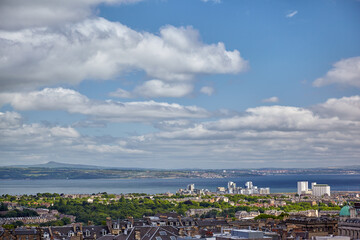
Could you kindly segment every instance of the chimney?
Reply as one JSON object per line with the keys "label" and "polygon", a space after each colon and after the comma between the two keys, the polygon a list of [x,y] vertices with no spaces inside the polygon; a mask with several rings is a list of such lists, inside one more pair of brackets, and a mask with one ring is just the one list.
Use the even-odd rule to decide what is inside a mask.
{"label": "chimney", "polygon": [[106,225],[108,229],[108,231],[112,234],[113,234],[112,223],[112,221],[110,217],[106,217]]}
{"label": "chimney", "polygon": [[133,227],[134,225],[134,219],[131,215],[129,218],[128,216],[128,219],[131,223]]}
{"label": "chimney", "polygon": [[178,219],[181,226],[183,226],[183,224],[181,220],[181,216],[178,216]]}
{"label": "chimney", "polygon": [[49,234],[51,239],[53,239],[53,235],[52,231],[51,226],[48,227],[49,231]]}
{"label": "chimney", "polygon": [[138,231],[135,231],[135,240],[141,240],[141,238],[140,231],[136,230]]}

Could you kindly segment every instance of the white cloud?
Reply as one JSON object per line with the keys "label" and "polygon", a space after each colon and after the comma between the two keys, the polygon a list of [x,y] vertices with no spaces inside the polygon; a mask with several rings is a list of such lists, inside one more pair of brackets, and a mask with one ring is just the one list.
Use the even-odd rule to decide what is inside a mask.
{"label": "white cloud", "polygon": [[222,139],[227,138],[225,139],[233,138],[233,134],[226,132],[216,131],[207,129],[203,124],[198,124],[193,127],[185,129],[178,130],[165,132],[161,132],[154,135],[159,138],[170,139],[201,140],[218,139]]}
{"label": "white cloud", "polygon": [[[146,167],[182,167],[186,165],[194,167],[221,167],[224,163],[231,164],[235,167],[250,167],[260,163],[265,167],[279,165],[285,160],[288,166],[301,166],[309,162],[315,166],[320,166],[324,164],[337,165],[339,157],[349,164],[357,164],[360,151],[360,121],[357,114],[351,117],[343,117],[344,113],[339,111],[345,107],[349,113],[358,110],[359,96],[331,99],[310,109],[287,106],[263,106],[255,108],[250,108],[243,114],[239,114],[233,117],[203,122],[186,119],[157,120],[154,125],[159,130],[142,135],[132,136],[124,139],[95,137],[88,137],[77,134],[75,129],[65,126],[44,126],[37,124],[24,124],[21,117],[18,113],[8,112],[0,114],[0,152],[3,159],[18,159],[25,162],[29,157],[42,160],[48,158],[71,158],[83,163],[90,163],[95,164],[100,155],[104,160],[104,164],[113,164],[114,159],[125,159],[117,164],[129,166],[137,164]],[[61,111],[68,102],[59,102],[63,98],[67,99],[66,94],[47,99],[36,96],[15,97],[16,106],[32,110],[32,104],[24,104],[23,101],[33,102],[40,111],[42,107],[49,109],[51,105],[58,105]],[[79,98],[77,109],[89,108],[89,105],[80,103],[84,101],[77,92],[66,89],[52,89],[51,91],[64,91],[75,98]],[[118,114],[117,109],[107,105],[103,102],[95,102],[87,99],[91,105],[111,111]],[[39,102],[47,101],[47,104],[39,106]],[[84,110],[80,110],[76,113],[85,114]],[[147,116],[144,108],[141,114]],[[76,106],[65,108],[69,111]],[[94,114],[90,108],[88,113]],[[106,118],[108,113],[102,113]]]}
{"label": "white cloud", "polygon": [[137,95],[142,96],[150,98],[157,97],[181,97],[185,96],[189,94],[193,91],[193,86],[192,84],[184,83],[176,84],[178,83],[164,83],[163,81],[157,80],[151,80],[146,82],[140,86],[137,86],[133,92]]}
{"label": "white cloud", "polygon": [[326,76],[316,79],[313,83],[314,86],[319,87],[331,84],[337,84],[345,86],[351,86],[355,87],[360,88],[360,57],[352,57],[354,58],[349,58],[341,60],[333,64],[333,68],[324,75]]}
{"label": "white cloud", "polygon": [[3,103],[8,103],[17,110],[25,111],[32,110],[62,110],[71,113],[77,113],[92,116],[98,119],[103,119],[108,121],[121,122],[133,121],[134,122],[144,122],[163,119],[190,118],[205,118],[211,115],[205,110],[195,106],[182,106],[178,104],[172,104],[152,101],[136,102],[98,101],[91,100],[77,92],[71,89],[57,88],[46,88],[40,91],[37,91],[21,93],[4,93],[0,94],[0,98]]}
{"label": "white cloud", "polygon": [[200,90],[200,92],[209,96],[211,96],[214,92],[214,88],[209,86],[203,86]]}
{"label": "white cloud", "polygon": [[275,96],[274,97],[266,98],[268,99],[263,99],[262,102],[269,103],[275,103],[279,102],[279,98]]}
{"label": "white cloud", "polygon": [[66,24],[58,28],[35,28],[17,31],[0,31],[0,88],[3,92],[7,90],[32,89],[42,86],[49,86],[57,84],[77,84],[86,79],[94,79],[103,80],[112,79],[120,74],[133,70],[144,70],[148,76],[166,81],[188,83],[198,74],[213,74],[238,73],[247,69],[248,63],[242,58],[237,50],[227,51],[223,43],[211,44],[206,44],[200,41],[199,33],[191,27],[180,27],[166,26],[160,29],[160,36],[145,32],[137,32],[119,23],[110,22],[102,18],[94,18],[73,24]]}
{"label": "white cloud", "polygon": [[287,106],[263,106],[259,107],[246,109],[246,115],[231,117],[233,118],[224,119],[208,124],[211,129],[225,130],[248,129],[254,129],[260,131],[268,130],[285,131],[305,131],[327,129],[331,126],[332,127],[337,126],[338,123],[337,118],[322,118],[316,115],[311,111],[307,109]]}
{"label": "white cloud", "polygon": [[336,116],[319,115],[309,109],[287,106],[265,106],[249,109],[244,113],[234,117],[207,122],[192,124],[188,122],[175,122],[171,121],[160,125],[161,131],[140,136],[142,149],[152,149],[157,146],[152,156],[158,159],[181,159],[184,165],[189,158],[187,164],[194,166],[212,166],[219,167],[226,162],[235,165],[252,167],[257,163],[261,162],[263,166],[281,165],[284,160],[288,165],[300,167],[309,162],[314,166],[331,165],[336,165],[339,158],[346,159],[348,164],[356,164],[360,153],[360,120],[353,120],[341,119]]}
{"label": "white cloud", "polygon": [[33,124],[24,124],[22,116],[16,112],[0,112],[0,133],[3,139],[9,139],[7,140],[13,139],[17,142],[20,138],[24,141],[30,141],[31,138],[38,139],[42,138],[45,139],[49,139],[53,137],[66,138],[75,139],[79,137],[80,135],[76,130],[70,127],[63,127],[59,126],[47,127],[37,123]]}
{"label": "white cloud", "polygon": [[355,120],[360,121],[360,96],[356,95],[357,96],[345,97],[339,99],[333,98],[329,99],[324,103],[314,106],[314,110],[325,116],[334,116],[340,119],[351,120]]}
{"label": "white cloud", "polygon": [[136,149],[127,142],[115,138],[111,141],[104,142],[101,137],[93,137],[83,136],[73,128],[66,126],[47,126],[36,123],[26,124],[19,113],[15,112],[0,112],[0,147],[1,159],[3,164],[24,163],[28,161],[38,161],[43,162],[53,160],[64,162],[84,161],[84,156],[89,160],[95,163],[99,157],[107,157],[111,155],[113,160],[114,155],[121,154],[130,157],[134,155],[145,154],[143,150]]}
{"label": "white cloud", "polygon": [[179,130],[192,127],[195,125],[189,120],[187,119],[181,119],[179,120],[167,120],[156,123],[155,122],[155,127],[159,129],[166,130]]}
{"label": "white cloud", "polygon": [[48,0],[34,0],[30,1],[24,0],[2,0],[0,3],[0,29],[15,30],[23,28],[54,26],[61,26],[63,23],[80,21],[86,18],[94,15],[94,8],[98,5],[103,3],[108,4],[117,4],[138,2],[140,0],[64,0],[60,1]]}
{"label": "white cloud", "polygon": [[295,16],[298,12],[297,10],[293,11],[292,11],[287,14],[286,13],[286,18],[291,18]]}
{"label": "white cloud", "polygon": [[23,122],[22,117],[19,113],[15,112],[0,112],[0,129],[10,129],[16,127],[17,127]]}
{"label": "white cloud", "polygon": [[145,82],[137,87],[131,92],[119,88],[114,92],[108,94],[113,97],[126,98],[135,98],[140,97],[151,98],[168,97],[172,97],[176,98],[183,97],[190,94],[193,90],[193,84],[189,83],[181,83],[165,82],[157,79],[153,79]]}

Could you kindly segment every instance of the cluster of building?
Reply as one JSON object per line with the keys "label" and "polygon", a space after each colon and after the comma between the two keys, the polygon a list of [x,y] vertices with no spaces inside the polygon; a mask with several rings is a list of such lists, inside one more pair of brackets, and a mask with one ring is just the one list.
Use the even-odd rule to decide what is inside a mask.
{"label": "cluster of building", "polygon": [[301,181],[297,182],[297,194],[300,195],[312,195],[320,197],[325,195],[330,196],[330,186],[326,184],[317,184],[316,182],[312,182],[311,185],[311,189],[309,189],[309,185],[308,181]]}
{"label": "cluster of building", "polygon": [[194,194],[199,195],[197,194],[202,195],[206,194],[211,193],[211,191],[207,189],[197,189],[195,188],[195,184],[191,184],[187,185],[186,189],[180,189],[176,192],[180,194],[190,195]]}
{"label": "cluster of building", "polygon": [[315,217],[291,216],[282,220],[276,219],[258,219],[260,220],[249,219],[235,220],[227,218],[205,219],[185,217],[173,212],[156,214],[155,216],[144,217],[140,219],[134,219],[130,217],[128,219],[114,220],[108,218],[105,226],[95,226],[91,225],[85,226],[80,223],[74,223],[68,226],[54,227],[20,228],[9,230],[0,227],[0,240],[101,240],[196,240],[200,239],[207,240],[258,239],[269,239],[273,240],[288,239],[319,239],[347,240],[360,238],[360,204],[356,204],[352,207],[348,206],[343,207],[340,212],[338,217]]}
{"label": "cluster of building", "polygon": [[[10,224],[19,221],[23,222],[25,224],[36,224],[45,223],[51,221],[55,221],[59,219],[66,218],[64,217],[69,218],[71,222],[75,222],[76,217],[72,215],[68,215],[59,213],[57,210],[51,210],[44,208],[26,208],[19,206],[15,208],[9,204],[9,209],[17,209],[21,211],[24,209],[32,210],[36,212],[39,216],[25,217],[1,217],[0,220],[0,225],[6,224]],[[0,215],[7,212],[8,211],[2,211],[4,212],[0,212]]]}
{"label": "cluster of building", "polygon": [[251,181],[249,181],[245,183],[245,187],[237,187],[235,183],[231,181],[227,183],[227,188],[223,187],[218,187],[217,190],[218,193],[240,194],[248,195],[255,194],[270,194],[270,189],[269,187],[263,188],[258,188],[256,185],[255,187]]}
{"label": "cluster of building", "polygon": [[[246,195],[259,194],[270,194],[270,189],[269,187],[263,188],[257,188],[259,187],[252,185],[254,184],[250,181],[246,182],[244,187],[237,187],[235,182],[229,181],[227,185],[227,187],[217,187],[216,193],[219,194],[242,194]],[[212,192],[207,189],[197,189],[195,188],[195,184],[191,184],[187,185],[186,189],[179,189],[176,193],[183,194],[189,194],[187,195],[196,194],[201,194],[199,195],[207,194],[211,194]]]}

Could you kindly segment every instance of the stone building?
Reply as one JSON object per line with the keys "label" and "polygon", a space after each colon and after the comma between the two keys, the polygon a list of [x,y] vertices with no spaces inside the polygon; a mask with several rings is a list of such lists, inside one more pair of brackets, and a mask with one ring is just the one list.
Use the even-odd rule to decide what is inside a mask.
{"label": "stone building", "polygon": [[339,217],[338,230],[338,234],[342,236],[347,236],[351,238],[352,239],[360,239],[360,203],[355,203],[353,207],[349,206],[345,206],[340,210]]}

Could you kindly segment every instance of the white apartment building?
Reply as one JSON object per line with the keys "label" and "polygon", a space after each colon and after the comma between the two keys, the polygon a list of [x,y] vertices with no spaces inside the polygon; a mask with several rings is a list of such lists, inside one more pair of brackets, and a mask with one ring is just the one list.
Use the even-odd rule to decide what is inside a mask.
{"label": "white apartment building", "polygon": [[312,192],[314,196],[324,196],[326,193],[329,197],[330,195],[330,186],[326,184],[316,184],[316,182],[313,186]]}
{"label": "white apartment building", "polygon": [[305,193],[308,192],[308,181],[300,181],[298,182],[297,183],[297,194],[300,195]]}
{"label": "white apartment building", "polygon": [[259,194],[270,194],[270,188],[260,188],[259,190]]}

